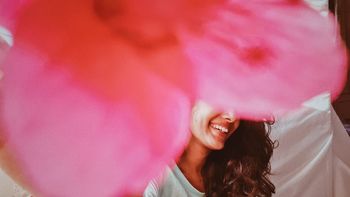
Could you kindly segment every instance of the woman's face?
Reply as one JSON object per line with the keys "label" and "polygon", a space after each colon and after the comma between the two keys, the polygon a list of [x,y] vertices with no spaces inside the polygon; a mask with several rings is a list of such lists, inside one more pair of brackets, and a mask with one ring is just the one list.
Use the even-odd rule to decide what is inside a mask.
{"label": "woman's face", "polygon": [[239,126],[239,121],[232,112],[219,112],[215,110],[210,106],[202,101],[198,101],[195,105],[192,110],[192,114],[191,131],[193,136],[201,143],[206,147],[211,150],[219,150],[223,148],[226,141]]}

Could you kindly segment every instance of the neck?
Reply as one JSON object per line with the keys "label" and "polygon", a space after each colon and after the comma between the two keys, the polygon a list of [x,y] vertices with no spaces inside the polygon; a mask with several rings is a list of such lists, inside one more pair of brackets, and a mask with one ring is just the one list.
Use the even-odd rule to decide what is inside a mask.
{"label": "neck", "polygon": [[194,137],[192,136],[189,143],[186,148],[184,152],[181,156],[179,161],[177,163],[180,168],[192,171],[197,173],[200,174],[203,166],[209,153],[210,153],[210,150],[201,143]]}

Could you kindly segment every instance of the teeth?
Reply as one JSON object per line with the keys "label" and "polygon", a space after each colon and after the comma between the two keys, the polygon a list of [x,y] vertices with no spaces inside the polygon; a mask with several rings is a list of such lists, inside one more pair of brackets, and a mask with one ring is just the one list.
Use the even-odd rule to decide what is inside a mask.
{"label": "teeth", "polygon": [[228,129],[219,125],[214,124],[214,125],[211,126],[216,129],[217,129],[222,132],[227,133],[228,133]]}

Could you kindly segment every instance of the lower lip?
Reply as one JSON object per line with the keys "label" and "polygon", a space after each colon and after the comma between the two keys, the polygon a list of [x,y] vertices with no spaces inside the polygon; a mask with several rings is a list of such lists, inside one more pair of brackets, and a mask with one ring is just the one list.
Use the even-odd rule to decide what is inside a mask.
{"label": "lower lip", "polygon": [[224,141],[226,139],[227,135],[227,134],[220,131],[212,127],[210,127],[211,130],[214,137],[218,138],[220,141]]}

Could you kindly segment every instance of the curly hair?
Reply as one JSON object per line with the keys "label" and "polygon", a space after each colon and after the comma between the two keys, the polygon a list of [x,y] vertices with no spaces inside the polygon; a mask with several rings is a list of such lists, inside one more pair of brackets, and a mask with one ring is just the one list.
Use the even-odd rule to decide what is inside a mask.
{"label": "curly hair", "polygon": [[240,126],[237,129],[226,142],[224,147],[222,150],[212,151],[208,156],[202,170],[202,175],[204,183],[206,196],[211,197],[250,196],[248,197],[265,196],[272,196],[272,193],[275,193],[275,187],[268,177],[271,173],[270,160],[276,143],[269,138],[270,130],[270,124],[266,124],[263,122],[257,122],[241,120]]}

